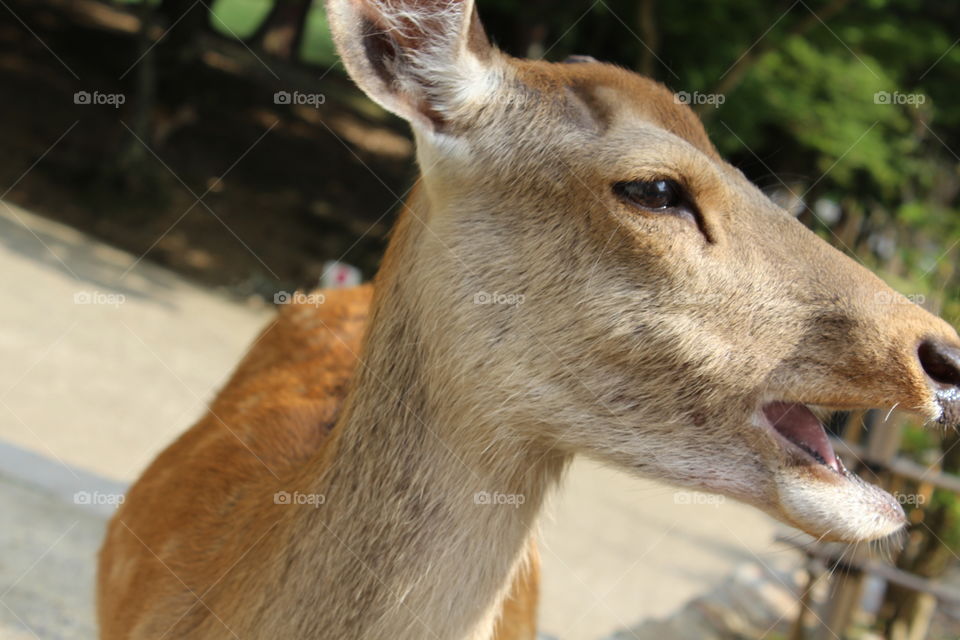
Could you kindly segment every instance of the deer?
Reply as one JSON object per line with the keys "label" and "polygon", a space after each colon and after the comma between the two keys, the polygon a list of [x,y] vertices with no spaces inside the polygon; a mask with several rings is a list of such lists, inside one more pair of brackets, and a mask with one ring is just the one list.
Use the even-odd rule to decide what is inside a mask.
{"label": "deer", "polygon": [[898,408],[947,427],[960,421],[960,338],[949,324],[892,291],[880,278],[809,230],[720,157],[694,112],[658,82],[583,56],[559,63],[512,58],[490,43],[471,0],[326,0],[330,27],[347,72],[369,97],[411,125],[420,177],[403,205],[374,283],[283,304],[199,421],[160,454],[130,489],[110,523],[99,555],[97,601],[101,639],[262,638],[515,640],[535,638],[539,579],[536,529],[541,510],[576,455],[679,487],[727,495],[817,538],[850,543],[883,539],[905,527],[904,511],[891,495],[849,473],[833,450],[819,411]]}

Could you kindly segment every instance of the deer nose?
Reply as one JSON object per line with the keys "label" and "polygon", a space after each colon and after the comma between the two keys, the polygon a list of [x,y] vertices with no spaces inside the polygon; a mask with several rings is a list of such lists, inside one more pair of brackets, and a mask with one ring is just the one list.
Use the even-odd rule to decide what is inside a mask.
{"label": "deer nose", "polygon": [[940,340],[928,339],[922,342],[918,349],[919,360],[924,371],[929,378],[936,383],[936,397],[942,409],[940,423],[950,426],[960,425],[960,347],[948,344]]}

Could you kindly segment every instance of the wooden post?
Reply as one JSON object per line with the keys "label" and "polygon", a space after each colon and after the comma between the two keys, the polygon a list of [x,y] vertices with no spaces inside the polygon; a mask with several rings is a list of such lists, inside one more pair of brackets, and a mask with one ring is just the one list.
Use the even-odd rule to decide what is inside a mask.
{"label": "wooden post", "polygon": [[[823,619],[823,624],[815,636],[817,640],[842,640],[859,607],[863,578],[862,571],[838,567],[831,582],[829,603]],[[879,415],[876,411],[870,411],[864,417],[869,430],[864,450],[864,463],[875,468],[886,469],[888,464],[893,460],[899,448],[904,425],[900,417]],[[877,483],[881,486],[888,486],[890,482],[890,474],[883,472],[879,475],[875,473]],[[854,467],[853,472],[860,473],[868,469]],[[861,557],[865,550],[859,548],[854,554]]]}
{"label": "wooden post", "polygon": [[918,599],[913,618],[911,622],[909,633],[908,640],[923,640],[927,637],[935,611],[937,603],[936,599],[932,594],[923,593],[918,595]]}
{"label": "wooden post", "polygon": [[866,417],[866,411],[858,410],[849,414],[841,436],[843,440],[849,443],[856,444],[860,442],[862,432]]}
{"label": "wooden post", "polygon": [[859,604],[862,590],[862,571],[841,566],[836,568],[830,587],[827,609],[821,619],[822,623],[814,636],[816,640],[842,640],[846,630],[852,621]]}
{"label": "wooden post", "polygon": [[806,631],[809,621],[813,600],[812,596],[814,588],[819,580],[822,576],[822,566],[820,561],[808,555],[807,560],[807,581],[803,592],[801,593],[799,610],[789,636],[789,640],[806,640],[807,636]]}
{"label": "wooden post", "polygon": [[904,427],[904,421],[896,416],[891,416],[888,420],[883,416],[876,416],[873,422],[873,427],[870,432],[865,450],[864,450],[866,462],[884,466],[888,465],[894,458],[899,448]]}

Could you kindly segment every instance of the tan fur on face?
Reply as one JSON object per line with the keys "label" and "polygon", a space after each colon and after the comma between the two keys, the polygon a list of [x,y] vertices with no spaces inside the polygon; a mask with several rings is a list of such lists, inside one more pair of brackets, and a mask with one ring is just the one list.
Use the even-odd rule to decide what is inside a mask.
{"label": "tan fur on face", "polygon": [[[934,419],[942,413],[916,355],[922,338],[958,344],[954,329],[911,304],[883,304],[893,293],[873,275],[817,238],[719,158],[695,116],[662,86],[611,66],[592,63],[565,65],[513,60],[489,47],[468,1],[329,0],[330,23],[349,72],[372,97],[412,122],[423,179],[399,219],[374,291],[332,292],[320,308],[292,304],[263,334],[203,419],[156,459],[133,488],[112,522],[99,561],[98,610],[103,638],[277,638],[509,640],[534,637],[537,559],[530,539],[543,501],[574,455],[586,455],[637,474],[730,495],[815,534],[856,541],[881,536],[900,526],[902,514],[888,495],[818,465],[784,444],[757,416],[764,401],[779,400],[845,407],[897,406]],[[610,188],[615,182],[658,178],[681,181],[698,206],[698,221],[643,211],[621,202]],[[321,506],[274,504],[276,491],[324,496]],[[515,504],[483,504],[482,495],[512,496]]]}

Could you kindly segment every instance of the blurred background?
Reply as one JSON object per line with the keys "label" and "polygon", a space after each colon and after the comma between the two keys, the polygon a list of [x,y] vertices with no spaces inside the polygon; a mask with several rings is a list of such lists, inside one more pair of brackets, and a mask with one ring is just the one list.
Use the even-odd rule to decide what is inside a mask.
{"label": "blurred background", "polygon": [[[290,292],[374,275],[397,208],[417,175],[407,126],[360,95],[337,62],[320,0],[0,0],[0,267],[6,294],[0,317],[0,507],[14,524],[0,531],[0,638],[94,637],[90,583],[103,520],[148,461],[197,417],[272,310]],[[913,0],[682,1],[642,0],[478,0],[490,38],[510,54],[556,61],[581,53],[637,70],[664,83],[699,113],[721,154],[822,237],[877,272],[906,297],[890,304],[917,303],[960,324],[960,46],[960,4]],[[960,519],[958,434],[921,428],[904,417],[867,414],[837,415],[831,426],[852,468],[897,493],[914,523],[903,539],[882,549],[835,549],[781,533],[766,517],[714,497],[686,494],[579,464],[545,528],[543,630],[558,638],[647,638],[960,638]]]}

